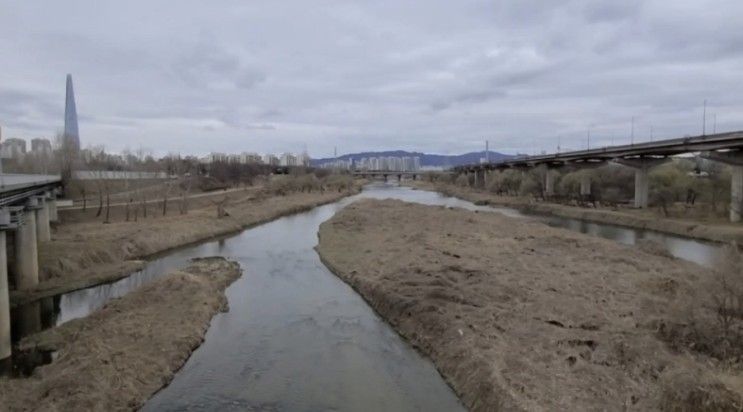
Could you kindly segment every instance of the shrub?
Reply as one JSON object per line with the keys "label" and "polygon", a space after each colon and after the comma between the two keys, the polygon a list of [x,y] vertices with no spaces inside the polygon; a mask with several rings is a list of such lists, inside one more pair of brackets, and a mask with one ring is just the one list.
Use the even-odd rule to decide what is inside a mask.
{"label": "shrub", "polygon": [[352,176],[348,175],[332,174],[327,177],[322,181],[322,185],[329,190],[334,190],[340,192],[344,191],[349,191],[353,188],[354,180]]}

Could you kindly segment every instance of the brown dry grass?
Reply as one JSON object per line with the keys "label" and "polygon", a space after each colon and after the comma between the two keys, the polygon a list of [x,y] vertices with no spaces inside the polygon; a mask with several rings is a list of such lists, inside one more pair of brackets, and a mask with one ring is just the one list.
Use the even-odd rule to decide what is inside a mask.
{"label": "brown dry grass", "polygon": [[199,346],[214,314],[226,306],[223,290],[240,275],[239,265],[221,258],[198,259],[189,267],[160,278],[125,296],[112,302],[85,318],[75,320],[32,337],[21,343],[25,347],[41,346],[47,350],[59,351],[57,359],[50,364],[38,368],[30,378],[18,379],[0,379],[0,409],[10,411],[26,411],[135,410],[160,388],[167,384],[175,373],[185,362],[193,350]]}
{"label": "brown dry grass", "polygon": [[740,407],[743,388],[734,382],[739,370],[723,368],[707,355],[676,349],[660,337],[660,330],[678,316],[678,308],[695,300],[697,290],[709,274],[699,266],[655,253],[525,220],[508,218],[496,213],[480,213],[386,201],[367,201],[353,203],[321,226],[318,251],[330,268],[355,289],[410,342],[431,358],[468,407],[477,411],[505,410],[733,410]]}

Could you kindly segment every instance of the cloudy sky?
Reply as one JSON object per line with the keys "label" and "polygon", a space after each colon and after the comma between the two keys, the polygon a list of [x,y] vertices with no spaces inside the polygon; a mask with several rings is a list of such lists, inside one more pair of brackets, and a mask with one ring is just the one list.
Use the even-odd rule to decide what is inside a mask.
{"label": "cloudy sky", "polygon": [[331,156],[335,145],[340,153],[368,150],[403,149],[452,154],[481,149],[488,138],[492,149],[507,153],[530,153],[585,146],[589,128],[592,146],[629,142],[632,120],[635,116],[635,141],[649,140],[651,127],[655,139],[701,133],[703,100],[707,99],[710,131],[716,118],[717,131],[743,129],[743,2],[739,0],[505,1],[251,1],[74,1],[0,0],[0,121],[4,137],[52,137],[63,125],[65,74],[74,75],[82,145],[103,145],[110,151],[143,147],[158,153],[263,152],[301,151],[305,146],[313,157]]}

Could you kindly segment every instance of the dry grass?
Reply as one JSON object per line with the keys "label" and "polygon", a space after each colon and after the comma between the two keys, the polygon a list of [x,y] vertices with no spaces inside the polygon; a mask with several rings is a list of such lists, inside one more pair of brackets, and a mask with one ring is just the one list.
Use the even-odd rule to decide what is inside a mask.
{"label": "dry grass", "polygon": [[669,324],[660,326],[660,335],[676,350],[689,350],[707,355],[731,365],[739,366],[743,360],[743,254],[735,244],[731,244],[726,249],[720,261],[708,275],[694,294],[684,301],[678,303],[676,318],[671,320]]}

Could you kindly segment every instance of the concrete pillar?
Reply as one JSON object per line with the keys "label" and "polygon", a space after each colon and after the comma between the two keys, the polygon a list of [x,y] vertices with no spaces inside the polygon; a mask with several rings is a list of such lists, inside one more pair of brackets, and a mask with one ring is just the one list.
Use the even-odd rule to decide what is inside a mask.
{"label": "concrete pillar", "polygon": [[53,198],[48,201],[49,209],[49,218],[51,222],[58,222],[59,218],[58,216],[57,203],[56,199]]}
{"label": "concrete pillar", "polygon": [[545,196],[553,196],[555,192],[554,191],[554,180],[555,176],[553,171],[548,169],[547,168],[545,175]]}
{"label": "concrete pillar", "polygon": [[6,237],[5,231],[0,231],[0,359],[8,358],[11,354],[10,311],[8,279],[7,260]]}
{"label": "concrete pillar", "polygon": [[641,168],[635,168],[635,181],[634,208],[648,208],[649,178],[648,168],[643,167]]}
{"label": "concrete pillar", "polygon": [[737,151],[719,152],[703,152],[700,157],[729,165],[731,168],[731,194],[730,217],[730,222],[740,222],[743,218],[743,150],[735,150]]}
{"label": "concrete pillar", "polygon": [[49,212],[49,206],[48,202],[45,202],[35,211],[36,217],[37,242],[45,242],[51,240],[50,217]]}
{"label": "concrete pillar", "polygon": [[581,196],[590,196],[591,192],[591,176],[587,173],[583,172],[585,173],[581,176],[580,183],[580,192]]}
{"label": "concrete pillar", "polygon": [[615,161],[618,163],[635,169],[635,184],[634,207],[639,208],[648,208],[649,178],[649,170],[666,162],[669,158],[634,158],[632,159],[616,159]]}
{"label": "concrete pillar", "polygon": [[18,227],[15,238],[15,260],[16,286],[18,290],[29,289],[37,285],[39,272],[38,267],[38,256],[36,232],[36,213],[32,210],[27,210],[23,212],[23,224]]}
{"label": "concrete pillar", "polygon": [[731,188],[731,195],[730,218],[730,222],[740,222],[743,217],[743,166],[739,165],[732,165]]}

